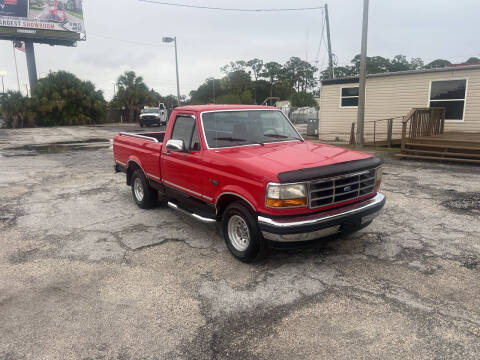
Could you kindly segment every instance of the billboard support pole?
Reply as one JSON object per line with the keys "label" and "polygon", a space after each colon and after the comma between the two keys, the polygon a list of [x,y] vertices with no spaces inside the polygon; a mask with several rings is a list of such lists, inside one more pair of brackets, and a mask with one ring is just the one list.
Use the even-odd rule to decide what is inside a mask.
{"label": "billboard support pole", "polygon": [[30,91],[32,93],[37,83],[37,74],[34,49],[34,44],[32,40],[25,40],[25,45],[26,55],[28,74],[29,77]]}

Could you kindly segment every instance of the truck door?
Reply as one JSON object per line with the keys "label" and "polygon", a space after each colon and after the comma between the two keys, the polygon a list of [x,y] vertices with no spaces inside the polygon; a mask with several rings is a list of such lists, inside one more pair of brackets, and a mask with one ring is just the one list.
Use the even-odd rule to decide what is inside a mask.
{"label": "truck door", "polygon": [[166,186],[196,197],[201,199],[204,189],[204,174],[202,162],[202,152],[194,115],[178,115],[175,119],[170,139],[175,140],[183,140],[185,147],[185,151],[177,151],[167,150],[165,144],[161,159],[162,159],[162,173],[163,181]]}

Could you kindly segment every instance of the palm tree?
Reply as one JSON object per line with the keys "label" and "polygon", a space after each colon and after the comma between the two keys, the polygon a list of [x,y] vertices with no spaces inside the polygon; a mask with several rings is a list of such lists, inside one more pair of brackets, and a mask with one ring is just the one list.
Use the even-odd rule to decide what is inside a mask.
{"label": "palm tree", "polygon": [[131,71],[127,71],[119,77],[117,81],[118,92],[117,93],[118,103],[126,108],[128,115],[128,121],[132,122],[135,121],[135,112],[139,112],[144,105],[148,103],[151,95],[148,88],[144,82],[142,76],[136,76],[135,72]]}

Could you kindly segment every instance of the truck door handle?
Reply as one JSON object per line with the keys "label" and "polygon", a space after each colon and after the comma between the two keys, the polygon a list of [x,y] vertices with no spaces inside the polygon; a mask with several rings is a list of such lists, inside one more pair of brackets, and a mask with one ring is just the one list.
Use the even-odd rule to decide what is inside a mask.
{"label": "truck door handle", "polygon": [[167,155],[166,156],[170,155],[170,152],[166,151],[167,152],[163,152],[163,155]]}

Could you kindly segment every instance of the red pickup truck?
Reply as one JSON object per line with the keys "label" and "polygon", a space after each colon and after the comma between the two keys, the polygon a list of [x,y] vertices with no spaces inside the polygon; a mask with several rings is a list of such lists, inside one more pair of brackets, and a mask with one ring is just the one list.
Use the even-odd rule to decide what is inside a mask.
{"label": "red pickup truck", "polygon": [[275,107],[235,105],[178,106],[172,113],[165,132],[134,133],[120,133],[115,135],[113,144],[115,171],[126,173],[126,184],[131,187],[134,200],[142,209],[155,206],[159,192],[169,206],[205,223],[221,222],[224,239],[232,255],[245,262],[250,262],[260,257],[269,246],[302,243],[336,234],[346,234],[367,226],[379,213],[385,202],[385,196],[378,192],[382,176],[382,160],[370,155],[342,148],[304,140],[284,114]]}

